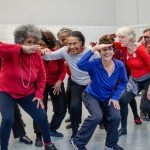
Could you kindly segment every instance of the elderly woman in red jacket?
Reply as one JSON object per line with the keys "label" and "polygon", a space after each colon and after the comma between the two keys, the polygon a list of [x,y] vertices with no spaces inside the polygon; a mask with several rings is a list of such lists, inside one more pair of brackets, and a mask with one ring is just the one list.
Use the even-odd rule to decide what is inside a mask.
{"label": "elderly woman in red jacket", "polygon": [[117,35],[121,44],[122,47],[126,47],[127,49],[127,64],[129,69],[131,73],[131,75],[129,79],[129,82],[125,91],[122,95],[120,99],[121,113],[121,128],[119,132],[120,136],[121,135],[127,134],[127,123],[128,107],[128,103],[132,101],[135,97],[137,95],[144,89],[146,91],[147,95],[146,100],[145,98],[146,106],[145,110],[146,109],[149,114],[150,112],[150,85],[149,87],[150,81],[150,56],[147,50],[142,44],[138,43],[135,42],[136,38],[136,36],[135,32],[132,28],[128,27],[122,27],[117,31]]}
{"label": "elderly woman in red jacket", "polygon": [[[48,122],[47,117],[42,100],[43,96],[43,92],[45,85],[46,76],[42,58],[41,59],[40,53],[36,50],[29,49],[28,47],[24,46],[21,48],[20,44],[29,45],[32,43],[36,43],[37,40],[41,38],[41,34],[39,30],[34,26],[30,25],[20,26],[16,29],[14,34],[15,38],[15,42],[18,43],[17,45],[12,45],[0,44],[0,55],[2,62],[1,70],[0,75],[0,111],[2,115],[1,132],[1,150],[8,150],[8,143],[11,129],[13,124],[14,118],[14,110],[16,103],[18,104],[40,125],[44,140],[45,150],[56,150],[55,146],[51,142]],[[35,81],[37,85],[35,89],[34,85]]]}

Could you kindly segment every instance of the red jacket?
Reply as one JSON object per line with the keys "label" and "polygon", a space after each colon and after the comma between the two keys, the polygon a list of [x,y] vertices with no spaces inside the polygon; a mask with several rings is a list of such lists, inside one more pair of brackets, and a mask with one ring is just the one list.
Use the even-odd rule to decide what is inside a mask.
{"label": "red jacket", "polygon": [[[45,87],[46,74],[45,71],[43,61],[41,56],[38,52],[29,55],[24,53],[20,53],[21,47],[20,45],[14,44],[6,44],[0,43],[0,56],[1,62],[0,81],[0,91],[5,92],[10,95],[14,98],[17,99],[22,98],[31,94],[31,93],[35,92],[35,96],[42,99],[43,95],[43,91]],[[36,90],[34,86],[34,85],[36,82]],[[31,73],[28,72],[32,71],[31,72]]]}
{"label": "red jacket", "polygon": [[[64,64],[64,60],[62,59],[60,59],[58,60],[44,61],[45,68],[46,72],[46,83],[52,85],[53,85],[59,80],[63,81],[65,77],[66,73],[66,72]],[[52,49],[52,51],[55,51],[55,49]]]}

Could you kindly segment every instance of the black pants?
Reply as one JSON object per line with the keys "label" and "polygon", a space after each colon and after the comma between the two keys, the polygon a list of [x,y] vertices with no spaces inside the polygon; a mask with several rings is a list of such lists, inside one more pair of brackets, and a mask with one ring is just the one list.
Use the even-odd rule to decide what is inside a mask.
{"label": "black pants", "polygon": [[[44,96],[43,100],[45,107],[46,112],[47,110],[47,105],[48,99],[48,95],[50,95],[52,102],[53,110],[54,114],[53,115],[50,123],[50,127],[51,131],[56,131],[60,126],[66,114],[66,101],[65,92],[64,85],[62,82],[61,89],[62,93],[61,91],[58,96],[57,93],[55,96],[53,93],[53,86],[55,85],[49,85],[47,84],[44,91]],[[34,132],[36,133],[40,133],[40,130],[37,124],[34,121]]]}
{"label": "black pants", "polygon": [[84,90],[86,86],[83,86],[78,84],[71,80],[71,105],[70,109],[71,117],[70,115],[72,127],[72,136],[73,138],[78,131],[79,125],[81,123],[82,109],[82,93]]}
{"label": "black pants", "polygon": [[69,75],[67,83],[66,96],[67,103],[68,113],[70,114],[71,100],[71,77]]}
{"label": "black pants", "polygon": [[[121,115],[121,124],[122,128],[126,128],[127,127],[127,123],[128,109],[128,103],[129,103],[134,99],[136,95],[131,92],[127,92],[127,90],[125,90],[125,91],[120,98]],[[147,94],[147,92],[149,84],[149,79],[141,82],[137,82],[138,84],[138,90],[139,94],[144,88]],[[147,98],[145,94],[145,105],[146,103],[145,107],[146,111],[150,113],[150,102]]]}

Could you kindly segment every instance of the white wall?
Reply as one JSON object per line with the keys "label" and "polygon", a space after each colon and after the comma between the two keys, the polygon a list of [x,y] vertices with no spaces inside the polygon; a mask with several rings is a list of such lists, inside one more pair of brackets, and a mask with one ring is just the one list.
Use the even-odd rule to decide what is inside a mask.
{"label": "white wall", "polygon": [[119,26],[134,25],[138,36],[142,34],[143,29],[150,27],[150,20],[149,13],[150,0],[0,0],[0,41],[9,42],[13,42],[13,32],[18,24],[28,24],[30,23],[38,25],[42,28],[46,28],[50,30],[55,34],[57,33],[60,28],[64,26],[72,28],[74,30],[78,30],[82,31],[86,38],[86,43],[89,43],[91,41],[98,41],[99,37],[104,34],[115,32],[118,27]]}
{"label": "white wall", "polygon": [[116,25],[118,26],[133,25],[150,24],[149,10],[150,6],[150,0],[116,0]]}
{"label": "white wall", "polygon": [[0,0],[0,24],[25,24],[30,23],[44,25],[82,25],[107,26],[114,26],[116,25],[115,6],[115,0]]}

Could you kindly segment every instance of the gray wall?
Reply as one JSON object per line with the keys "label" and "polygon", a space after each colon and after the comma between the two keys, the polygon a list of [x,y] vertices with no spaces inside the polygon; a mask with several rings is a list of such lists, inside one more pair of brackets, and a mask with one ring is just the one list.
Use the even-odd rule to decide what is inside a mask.
{"label": "gray wall", "polygon": [[48,25],[82,25],[111,26],[109,25],[114,26],[116,25],[115,6],[115,0],[0,0],[0,24],[23,24],[30,23],[43,25],[47,24]]}
{"label": "gray wall", "polygon": [[119,26],[131,25],[135,25],[150,24],[149,10],[150,8],[150,0],[116,0],[116,25]]}

